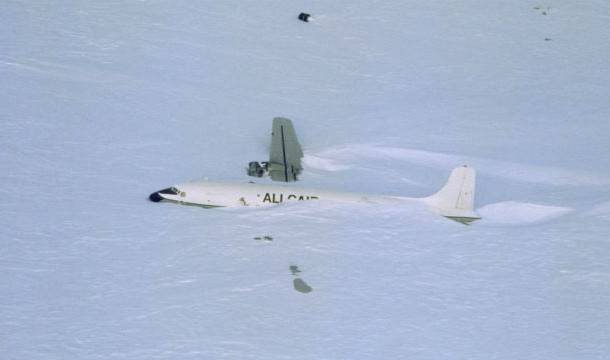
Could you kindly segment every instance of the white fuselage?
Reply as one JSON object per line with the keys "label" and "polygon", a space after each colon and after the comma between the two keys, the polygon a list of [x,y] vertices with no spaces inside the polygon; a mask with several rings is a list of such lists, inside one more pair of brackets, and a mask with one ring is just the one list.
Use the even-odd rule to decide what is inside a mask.
{"label": "white fuselage", "polygon": [[198,205],[205,207],[237,207],[250,206],[257,207],[275,205],[288,202],[313,201],[354,202],[385,203],[397,203],[415,199],[403,197],[372,195],[326,191],[310,189],[287,185],[269,185],[250,183],[242,183],[195,181],[174,186],[171,192],[156,192],[162,199],[185,204]]}
{"label": "white fuselage", "polygon": [[480,218],[474,210],[475,170],[467,166],[462,166],[456,168],[452,171],[446,184],[436,193],[424,198],[412,198],[396,196],[372,195],[353,193],[348,193],[308,189],[290,185],[266,185],[262,184],[198,181],[189,182],[154,192],[148,198],[155,203],[165,200],[190,205],[195,205],[205,207],[260,207],[292,202],[315,201],[384,204],[397,204],[407,202],[420,202],[425,204],[434,212],[459,222],[467,224]]}

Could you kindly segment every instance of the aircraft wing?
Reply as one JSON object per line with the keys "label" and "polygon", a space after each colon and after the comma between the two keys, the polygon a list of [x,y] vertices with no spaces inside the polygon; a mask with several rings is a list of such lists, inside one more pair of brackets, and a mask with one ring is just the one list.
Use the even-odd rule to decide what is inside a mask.
{"label": "aircraft wing", "polygon": [[273,119],[272,134],[272,139],[270,153],[270,158],[268,166],[269,174],[272,180],[277,181],[291,182],[297,180],[297,176],[301,173],[302,169],[301,160],[303,153],[300,145],[297,139],[295,131],[291,121],[286,118],[277,117]]}

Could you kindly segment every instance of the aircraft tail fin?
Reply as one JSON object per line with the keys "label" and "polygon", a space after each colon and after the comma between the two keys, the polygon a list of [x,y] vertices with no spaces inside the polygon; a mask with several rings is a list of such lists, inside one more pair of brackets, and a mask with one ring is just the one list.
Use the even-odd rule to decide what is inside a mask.
{"label": "aircraft tail fin", "polygon": [[298,180],[297,176],[301,173],[302,169],[301,160],[303,156],[303,152],[298,140],[291,120],[286,118],[277,117],[273,119],[272,132],[272,142],[270,152],[269,169],[269,175],[273,181],[277,181],[290,182]]}
{"label": "aircraft tail fin", "polygon": [[435,211],[441,215],[456,221],[467,224],[480,218],[474,210],[475,182],[476,175],[474,168],[467,166],[461,166],[456,168],[452,171],[446,184],[436,193],[423,200]]}

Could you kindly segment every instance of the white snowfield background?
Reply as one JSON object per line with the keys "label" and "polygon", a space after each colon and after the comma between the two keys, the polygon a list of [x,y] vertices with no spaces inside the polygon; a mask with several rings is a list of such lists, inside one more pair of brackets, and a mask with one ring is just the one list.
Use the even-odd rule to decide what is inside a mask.
{"label": "white snowfield background", "polygon": [[[576,1],[70,1],[48,2],[0,1],[0,242],[0,359],[606,359],[610,358],[610,5],[606,0]],[[393,206],[302,203],[262,209],[212,210],[147,201],[149,193],[191,179],[249,181],[244,171],[250,160],[267,160],[272,117],[291,117],[305,151],[305,170],[298,186],[419,197],[438,191],[453,168],[467,163],[478,170],[476,207],[483,219],[467,227],[411,205]],[[302,10],[314,16],[310,24],[296,20]],[[312,288],[310,293],[297,292],[297,278]]]}

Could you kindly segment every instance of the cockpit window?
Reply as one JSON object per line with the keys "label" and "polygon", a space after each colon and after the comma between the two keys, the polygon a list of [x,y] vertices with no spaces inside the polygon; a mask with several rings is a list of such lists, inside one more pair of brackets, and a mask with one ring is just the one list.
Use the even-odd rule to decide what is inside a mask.
{"label": "cockpit window", "polygon": [[169,188],[167,188],[159,191],[159,193],[164,194],[178,195],[179,194],[179,190],[177,188],[173,187]]}

